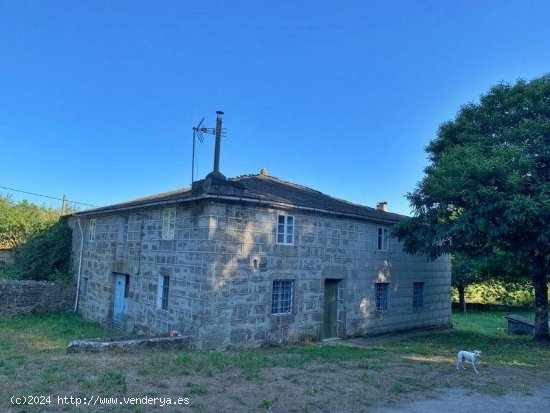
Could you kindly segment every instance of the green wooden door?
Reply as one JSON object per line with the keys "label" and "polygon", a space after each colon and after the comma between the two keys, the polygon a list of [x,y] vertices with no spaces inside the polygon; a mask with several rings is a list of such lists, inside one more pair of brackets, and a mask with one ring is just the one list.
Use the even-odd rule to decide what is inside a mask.
{"label": "green wooden door", "polygon": [[323,338],[328,338],[337,337],[337,314],[338,280],[325,280],[324,287],[324,306],[323,329]]}

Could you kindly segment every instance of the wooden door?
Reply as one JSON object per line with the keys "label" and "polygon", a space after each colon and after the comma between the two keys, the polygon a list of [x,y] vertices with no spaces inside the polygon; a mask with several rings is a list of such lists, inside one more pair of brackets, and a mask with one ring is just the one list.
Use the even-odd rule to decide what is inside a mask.
{"label": "wooden door", "polygon": [[324,306],[323,329],[323,338],[330,338],[337,337],[337,305],[339,280],[334,280],[326,279],[324,285]]}

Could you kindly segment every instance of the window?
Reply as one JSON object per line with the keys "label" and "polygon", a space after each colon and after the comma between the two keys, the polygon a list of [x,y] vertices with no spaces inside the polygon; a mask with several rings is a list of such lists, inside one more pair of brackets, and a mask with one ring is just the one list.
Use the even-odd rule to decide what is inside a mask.
{"label": "window", "polygon": [[164,276],[159,276],[159,280],[157,294],[157,307],[162,310],[167,310],[168,308],[169,281],[169,276]]}
{"label": "window", "polygon": [[123,219],[122,232],[122,242],[124,242],[124,243],[128,241],[129,223],[129,216],[125,216]]}
{"label": "window", "polygon": [[126,273],[125,280],[125,285],[124,294],[124,298],[129,298],[129,292],[130,276],[127,274]]}
{"label": "window", "polygon": [[389,249],[389,232],[387,228],[383,228],[379,227],[377,230],[377,249],[381,251],[388,251]]}
{"label": "window", "polygon": [[82,297],[86,297],[87,296],[88,286],[88,278],[86,277],[85,276],[82,280],[81,291],[81,295]]}
{"label": "window", "polygon": [[293,244],[294,240],[294,216],[288,215],[278,215],[277,232],[277,244]]}
{"label": "window", "polygon": [[413,283],[413,308],[421,308],[423,307],[424,289],[424,283],[422,282],[417,282]]}
{"label": "window", "polygon": [[292,314],[293,288],[293,280],[273,280],[272,305],[272,315],[288,314]]}
{"label": "window", "polygon": [[88,233],[89,237],[89,241],[95,241],[96,231],[96,221],[95,219],[91,219],[89,223],[89,229]]}
{"label": "window", "polygon": [[379,311],[386,311],[388,308],[388,283],[376,283],[376,310]]}
{"label": "window", "polygon": [[174,239],[175,235],[176,208],[165,208],[163,212],[162,233],[162,240],[170,240]]}

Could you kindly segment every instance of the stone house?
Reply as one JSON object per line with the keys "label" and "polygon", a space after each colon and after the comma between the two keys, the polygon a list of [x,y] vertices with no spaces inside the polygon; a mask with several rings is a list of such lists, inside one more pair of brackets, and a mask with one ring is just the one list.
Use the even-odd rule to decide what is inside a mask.
{"label": "stone house", "polygon": [[361,336],[401,330],[449,325],[451,312],[450,287],[451,277],[449,256],[433,261],[404,253],[399,242],[390,236],[390,227],[406,217],[386,211],[385,202],[373,209],[337,199],[315,190],[270,176],[263,169],[261,174],[226,179],[219,173],[196,182],[189,188],[73,214],[69,219],[73,230],[73,250],[75,274],[79,280],[78,309],[86,318],[130,330],[161,333],[177,330],[192,336],[196,348],[211,349],[300,340],[307,337],[318,338]]}

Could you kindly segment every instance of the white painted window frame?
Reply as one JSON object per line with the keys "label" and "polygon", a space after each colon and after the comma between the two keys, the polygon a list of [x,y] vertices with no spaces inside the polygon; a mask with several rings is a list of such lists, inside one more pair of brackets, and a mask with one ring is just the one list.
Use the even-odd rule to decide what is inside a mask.
{"label": "white painted window frame", "polygon": [[97,224],[96,219],[92,219],[89,221],[88,236],[88,240],[92,242],[94,242],[96,238],[96,230]]}
{"label": "white painted window frame", "polygon": [[389,245],[389,229],[387,228],[382,227],[378,227],[376,233],[376,242],[377,250],[380,251],[388,251],[390,250]]}
{"label": "white painted window frame", "polygon": [[[168,311],[168,301],[170,283],[169,282],[169,276],[161,275],[158,276],[157,297],[157,309],[163,311]],[[165,290],[165,280],[168,279],[168,285]],[[166,308],[162,308],[164,303],[166,303]]]}
{"label": "white painted window frame", "polygon": [[[284,214],[277,214],[276,233],[276,244],[283,245],[294,245],[296,220],[294,215]],[[283,235],[283,242],[279,242],[279,235]],[[280,232],[280,228],[281,224],[284,231]],[[283,219],[283,224],[280,223],[281,216]],[[292,241],[288,242],[288,239],[289,235]],[[289,218],[293,222],[289,225]]]}
{"label": "white painted window frame", "polygon": [[166,208],[163,210],[162,221],[162,240],[172,240],[175,238],[176,216],[176,207]]}

